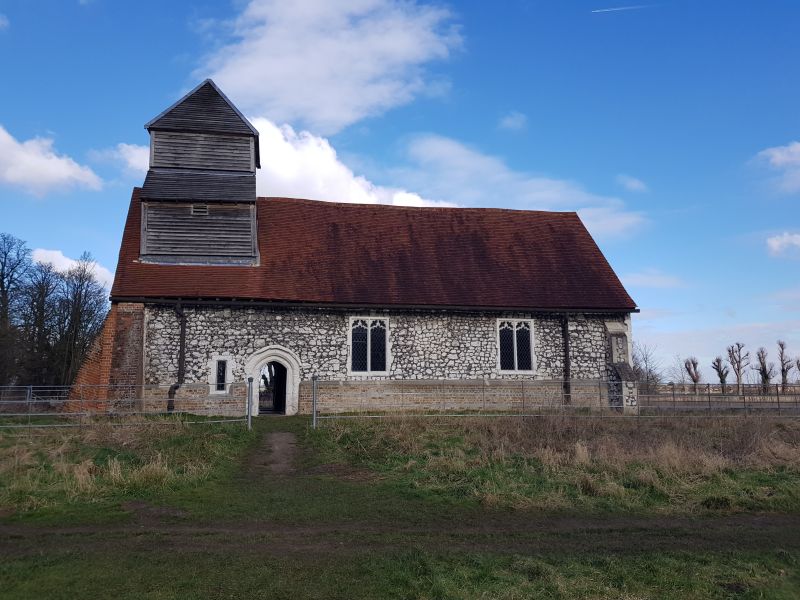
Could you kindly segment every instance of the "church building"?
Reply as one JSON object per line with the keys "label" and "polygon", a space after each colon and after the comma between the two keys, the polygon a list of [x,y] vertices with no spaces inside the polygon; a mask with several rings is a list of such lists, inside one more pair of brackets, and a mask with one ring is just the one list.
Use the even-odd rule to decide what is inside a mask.
{"label": "church building", "polygon": [[256,196],[256,170],[275,157],[259,155],[259,133],[210,79],[205,81],[144,126],[150,134],[150,165],[143,185],[133,190],[111,294],[111,309],[103,329],[75,383],[154,390],[152,406],[191,410],[186,390],[203,388],[205,408],[221,414],[242,414],[241,385],[250,376],[260,388],[252,403],[252,412],[309,413],[313,377],[316,381],[321,408],[328,411],[398,407],[435,408],[444,396],[451,406],[501,407],[511,402],[548,398],[554,403],[603,405],[635,411],[636,398],[631,367],[631,314],[638,309],[576,213],[478,208],[430,208],[348,203],[348,198],[316,200]]}

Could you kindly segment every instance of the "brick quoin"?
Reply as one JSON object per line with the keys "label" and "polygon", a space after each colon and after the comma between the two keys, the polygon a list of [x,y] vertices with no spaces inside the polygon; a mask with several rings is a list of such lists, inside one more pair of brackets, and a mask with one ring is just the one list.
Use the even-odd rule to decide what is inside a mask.
{"label": "brick quoin", "polygon": [[113,303],[99,335],[90,349],[74,381],[70,396],[70,401],[66,406],[66,410],[74,412],[83,410],[104,411],[110,408],[109,402],[119,397],[130,397],[131,388],[142,386],[143,341],[144,325],[144,305],[140,303]]}

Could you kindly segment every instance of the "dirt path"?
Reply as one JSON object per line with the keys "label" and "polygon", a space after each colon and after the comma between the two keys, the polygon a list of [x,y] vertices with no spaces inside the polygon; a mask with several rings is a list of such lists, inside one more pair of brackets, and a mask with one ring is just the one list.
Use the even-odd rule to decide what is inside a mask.
{"label": "dirt path", "polygon": [[155,544],[162,548],[200,549],[204,550],[249,549],[271,553],[312,551],[319,554],[390,549],[405,546],[435,550],[487,551],[495,553],[580,552],[589,551],[620,555],[650,551],[686,551],[775,550],[800,551],[800,515],[735,515],[699,521],[691,518],[666,519],[650,517],[560,517],[510,514],[475,523],[433,523],[423,526],[405,526],[394,523],[379,524],[351,522],[298,525],[294,526],[264,522],[242,522],[213,524],[136,522],[124,525],[93,525],[70,527],[44,527],[0,524],[0,556],[13,556],[57,549],[63,552],[97,550],[107,546],[111,552],[121,542],[128,548],[146,547]]}
{"label": "dirt path", "polygon": [[273,432],[265,435],[256,451],[250,457],[248,467],[249,474],[255,474],[259,471],[265,469],[274,474],[287,475],[295,473],[295,462],[297,454],[297,442],[295,434],[290,432]]}

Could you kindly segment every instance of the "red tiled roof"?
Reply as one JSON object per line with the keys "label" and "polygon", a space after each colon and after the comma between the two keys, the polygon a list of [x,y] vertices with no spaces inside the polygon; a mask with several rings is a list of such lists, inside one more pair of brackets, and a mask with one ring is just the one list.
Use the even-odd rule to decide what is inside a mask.
{"label": "red tiled roof", "polygon": [[259,266],[220,266],[147,264],[139,262],[141,212],[138,187],[134,189],[126,224],[111,298],[163,298],[249,300],[336,305],[521,309],[634,311],[635,305],[576,213],[481,209],[421,208],[339,203],[280,198],[258,198],[257,203]]}

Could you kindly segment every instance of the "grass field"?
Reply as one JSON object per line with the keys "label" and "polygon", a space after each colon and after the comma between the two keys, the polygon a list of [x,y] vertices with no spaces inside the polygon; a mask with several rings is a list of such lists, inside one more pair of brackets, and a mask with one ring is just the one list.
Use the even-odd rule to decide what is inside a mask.
{"label": "grass field", "polygon": [[149,421],[122,428],[104,426],[0,437],[0,597],[12,598],[800,598],[800,422],[787,420],[721,419],[632,420],[547,419],[335,421],[314,432],[299,418],[259,418],[252,433],[238,426],[167,424]]}

